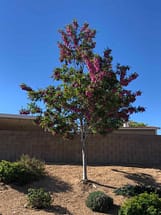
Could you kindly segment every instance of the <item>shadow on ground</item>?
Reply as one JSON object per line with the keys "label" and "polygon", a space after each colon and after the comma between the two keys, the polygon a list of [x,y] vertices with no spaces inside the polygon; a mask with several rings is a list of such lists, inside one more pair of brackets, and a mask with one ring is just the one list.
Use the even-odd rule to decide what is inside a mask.
{"label": "shadow on ground", "polygon": [[99,182],[91,180],[87,181],[92,184],[93,184],[93,187],[95,185],[101,187],[107,188],[116,189],[117,187],[112,186],[99,183]]}
{"label": "shadow on ground", "polygon": [[56,205],[52,206],[48,209],[44,210],[49,213],[54,213],[59,214],[62,215],[60,214],[69,215],[73,215],[68,209],[63,207],[59,205]]}
{"label": "shadow on ground", "polygon": [[118,215],[118,213],[120,206],[116,205],[113,205],[113,209],[112,207],[108,213],[108,215]]}
{"label": "shadow on ground", "polygon": [[48,208],[44,209],[37,209],[27,208],[30,210],[29,213],[30,214],[32,214],[31,210],[32,211],[45,211],[45,212],[54,214],[59,215],[63,214],[64,215],[73,215],[68,209],[59,205],[53,205]]}
{"label": "shadow on ground", "polygon": [[115,169],[112,169],[113,171],[123,173],[125,177],[131,180],[132,180],[139,185],[143,185],[147,186],[148,185],[157,186],[161,186],[161,183],[157,183],[154,177],[148,174],[142,173],[130,173],[128,172]]}
{"label": "shadow on ground", "polygon": [[71,191],[72,189],[71,185],[67,183],[66,182],[61,180],[60,178],[53,176],[47,176],[49,175],[45,176],[41,179],[37,181],[31,183],[24,186],[11,185],[9,185],[13,188],[19,191],[20,192],[22,192],[26,194],[29,188],[42,188],[46,191],[50,192],[51,193],[57,193]]}

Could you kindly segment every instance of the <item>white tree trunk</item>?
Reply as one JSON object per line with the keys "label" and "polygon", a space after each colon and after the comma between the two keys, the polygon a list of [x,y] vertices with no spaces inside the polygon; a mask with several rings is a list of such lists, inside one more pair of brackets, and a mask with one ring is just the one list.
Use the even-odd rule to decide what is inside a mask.
{"label": "white tree trunk", "polygon": [[83,181],[87,181],[88,180],[87,175],[87,156],[86,141],[86,134],[83,130],[81,133],[81,137],[82,151],[82,157],[83,171]]}

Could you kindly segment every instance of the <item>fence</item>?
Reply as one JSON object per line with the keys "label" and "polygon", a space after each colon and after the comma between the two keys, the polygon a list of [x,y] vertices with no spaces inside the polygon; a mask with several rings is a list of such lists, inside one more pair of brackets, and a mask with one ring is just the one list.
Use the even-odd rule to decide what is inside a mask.
{"label": "fence", "polygon": [[[104,136],[96,135],[88,137],[88,164],[103,164],[107,165],[110,164],[139,165],[146,166],[161,165],[161,136],[153,135],[143,135],[121,134],[111,134]],[[4,159],[13,161],[19,158],[23,154],[28,154],[44,160],[48,162],[65,163],[73,163],[77,164],[81,163],[81,150],[80,139],[78,135],[72,140],[64,140],[58,136],[53,136],[47,133],[42,132],[38,131],[20,131],[0,130],[0,160]]]}

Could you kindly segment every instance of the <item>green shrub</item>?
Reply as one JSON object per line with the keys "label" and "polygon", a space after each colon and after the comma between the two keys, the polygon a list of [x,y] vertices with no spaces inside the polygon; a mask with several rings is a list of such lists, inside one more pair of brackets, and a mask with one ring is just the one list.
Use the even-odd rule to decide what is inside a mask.
{"label": "green shrub", "polygon": [[44,175],[45,173],[45,166],[44,162],[41,161],[35,158],[31,158],[27,155],[22,155],[19,161],[17,162],[20,164],[30,171],[32,173],[36,176],[34,177],[38,177],[38,178]]}
{"label": "green shrub", "polygon": [[161,215],[161,200],[158,196],[157,194],[153,193],[149,194],[147,193],[143,193],[131,198],[126,201],[120,209],[118,214],[121,215]]}
{"label": "green shrub", "polygon": [[86,206],[90,208],[92,211],[101,212],[107,212],[113,205],[113,200],[112,198],[108,196],[104,193],[100,191],[97,191],[90,193],[86,200]]}
{"label": "green shrub", "polygon": [[115,190],[114,191],[115,194],[120,195],[127,196],[127,197],[131,196],[135,196],[136,194],[135,190],[135,186],[131,185],[127,184],[129,185],[126,185]]}
{"label": "green shrub", "polygon": [[161,197],[161,189],[160,187],[156,187],[149,185],[148,186],[142,185],[126,185],[122,187],[115,190],[114,192],[118,195],[122,195],[127,197],[131,197],[142,193],[146,192],[150,194],[150,193],[154,193],[158,194],[159,197]]}
{"label": "green shrub", "polygon": [[11,183],[19,185],[24,185],[36,180],[40,179],[41,177],[45,175],[45,167],[44,163],[34,158],[31,158],[27,155],[23,155],[20,160],[16,162],[2,161],[0,163],[0,180],[3,182],[8,184]]}
{"label": "green shrub", "polygon": [[0,163],[0,180],[5,183],[10,183],[14,181],[15,179],[15,166],[13,165],[14,164],[8,161],[2,160]]}
{"label": "green shrub", "polygon": [[12,183],[19,185],[24,185],[30,183],[39,179],[35,174],[34,172],[30,171],[30,169],[29,169],[21,164],[22,163],[16,162],[13,164],[15,165],[14,180]]}
{"label": "green shrub", "polygon": [[32,188],[28,189],[28,194],[27,194],[29,205],[30,206],[34,208],[40,209],[43,208],[48,208],[52,205],[51,204],[52,199],[50,194],[48,193],[50,192],[45,192],[43,188],[35,189],[30,189]]}

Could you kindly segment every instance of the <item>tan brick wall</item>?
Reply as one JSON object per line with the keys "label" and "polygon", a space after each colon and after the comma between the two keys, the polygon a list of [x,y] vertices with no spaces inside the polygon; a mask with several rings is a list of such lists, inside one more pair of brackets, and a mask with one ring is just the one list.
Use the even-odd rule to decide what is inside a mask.
{"label": "tan brick wall", "polygon": [[[96,135],[88,137],[88,164],[112,164],[139,165],[146,166],[161,165],[161,136],[152,135],[112,134],[108,134],[110,135],[102,136]],[[49,162],[68,163],[81,163],[81,146],[79,140],[80,140],[79,135],[72,140],[64,140],[60,137],[50,135],[50,134],[38,131],[18,131],[0,130],[0,159],[15,160],[19,158],[23,154],[28,154],[44,160]]]}

